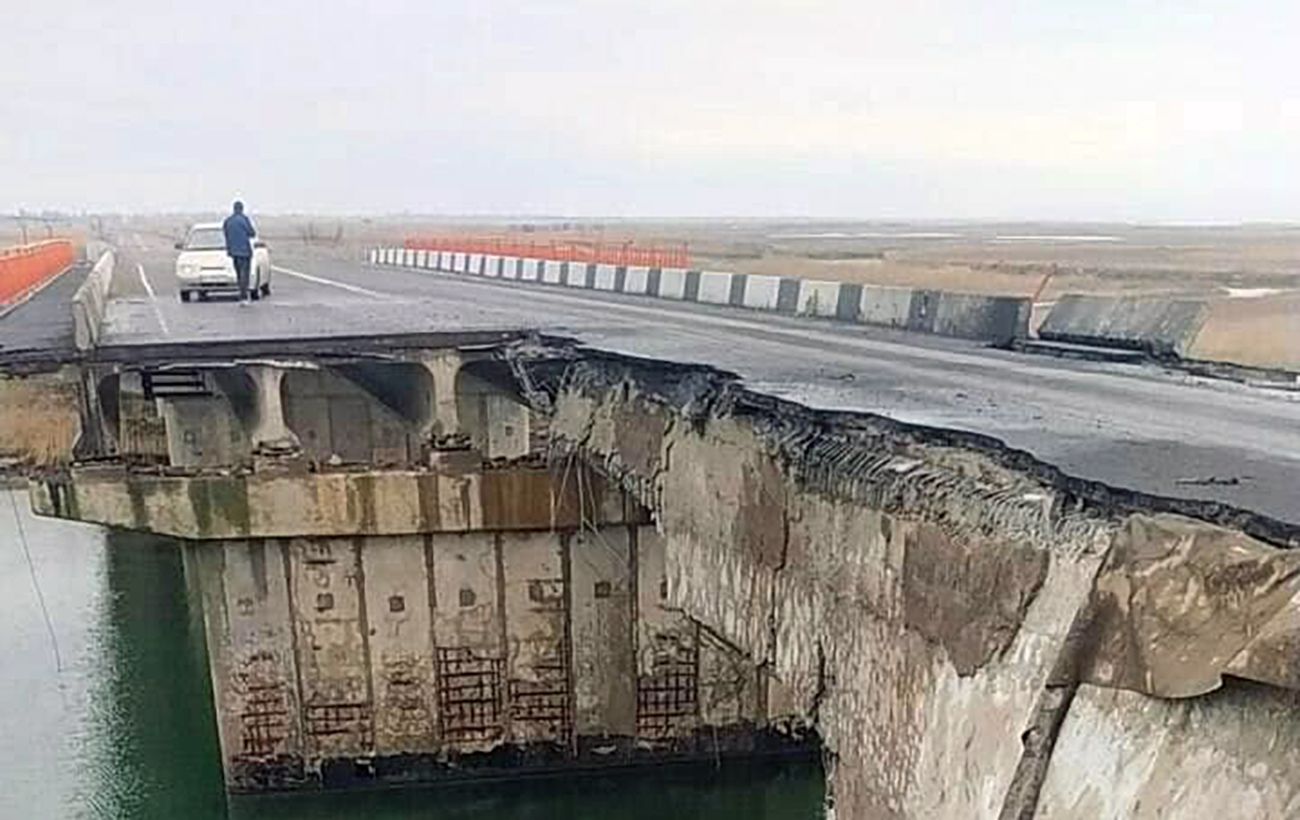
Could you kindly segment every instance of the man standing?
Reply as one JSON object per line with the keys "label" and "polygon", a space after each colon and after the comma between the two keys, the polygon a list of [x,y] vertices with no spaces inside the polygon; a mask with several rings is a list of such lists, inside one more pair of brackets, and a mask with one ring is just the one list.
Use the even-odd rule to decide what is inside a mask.
{"label": "man standing", "polygon": [[252,240],[257,234],[250,219],[245,215],[243,201],[234,201],[233,206],[233,213],[223,221],[223,230],[227,254],[231,257],[235,269],[239,292],[241,307],[250,303],[250,270],[253,251]]}

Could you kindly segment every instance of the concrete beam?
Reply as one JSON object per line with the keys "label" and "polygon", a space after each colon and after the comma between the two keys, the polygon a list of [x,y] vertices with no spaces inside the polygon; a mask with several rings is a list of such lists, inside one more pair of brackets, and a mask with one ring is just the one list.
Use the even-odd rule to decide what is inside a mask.
{"label": "concrete beam", "polygon": [[101,468],[74,469],[70,474],[34,481],[30,486],[33,510],[40,515],[195,540],[358,535],[399,535],[420,533],[519,530],[577,529],[584,524],[641,523],[650,520],[644,509],[589,471],[560,478],[545,467],[517,466],[486,470],[445,462],[435,469],[297,474],[293,475],[264,473],[168,475]]}

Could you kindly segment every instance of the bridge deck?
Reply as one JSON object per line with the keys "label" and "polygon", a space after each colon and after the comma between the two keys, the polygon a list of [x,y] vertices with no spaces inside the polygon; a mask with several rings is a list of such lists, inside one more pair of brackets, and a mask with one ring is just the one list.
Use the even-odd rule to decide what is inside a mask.
{"label": "bridge deck", "polygon": [[75,354],[75,346],[71,303],[72,297],[89,272],[89,265],[78,264],[49,283],[25,302],[11,309],[0,318],[0,361],[7,365],[20,366],[25,363],[65,360]]}
{"label": "bridge deck", "polygon": [[710,365],[738,373],[750,388],[822,408],[873,412],[909,422],[973,431],[994,436],[1076,476],[1157,495],[1221,501],[1300,525],[1300,394],[1203,379],[1149,365],[1119,365],[1049,358],[984,348],[975,343],[855,326],[844,326],[696,305],[672,305],[621,295],[487,281],[426,272],[375,268],[323,255],[310,256],[276,248],[275,292],[270,300],[243,310],[231,302],[181,304],[171,274],[169,251],[140,249],[120,260],[117,277],[129,294],[110,305],[105,341],[116,357],[157,345],[433,332],[490,336],[529,328],[620,353]]}

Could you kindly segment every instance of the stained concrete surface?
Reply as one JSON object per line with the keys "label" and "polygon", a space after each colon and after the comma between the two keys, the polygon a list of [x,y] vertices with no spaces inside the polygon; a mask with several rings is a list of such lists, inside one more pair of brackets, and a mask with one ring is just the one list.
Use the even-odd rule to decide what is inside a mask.
{"label": "stained concrete surface", "polygon": [[[874,412],[897,420],[987,434],[1079,477],[1156,495],[1223,502],[1295,523],[1300,521],[1300,493],[1293,480],[1300,466],[1300,396],[1168,372],[1151,365],[1118,365],[1050,359],[986,348],[974,343],[879,329],[748,314],[738,310],[686,304],[656,305],[633,296],[532,287],[293,255],[288,249],[274,252],[277,263],[312,276],[317,282],[278,273],[272,299],[246,310],[226,301],[183,306],[176,297],[169,252],[137,252],[158,299],[111,304],[106,345],[375,333],[535,329],[572,338],[587,345],[632,355],[711,365],[740,374],[751,389],[821,408]],[[128,255],[122,268],[129,271],[136,260]]]}
{"label": "stained concrete surface", "polygon": [[[601,465],[650,507],[667,545],[668,601],[772,672],[765,705],[768,715],[810,716],[825,745],[836,815],[857,818],[1205,817],[1293,815],[1296,804],[1291,692],[1256,685],[1291,686],[1297,621],[1295,553],[1202,521],[1087,503],[991,454],[947,445],[935,435],[899,433],[876,421],[821,415],[793,405],[772,409],[721,394],[722,382],[688,381],[653,364],[608,360],[577,363],[553,391],[552,443]],[[755,538],[755,519],[779,522],[772,538]],[[629,438],[625,429],[658,430]]]}

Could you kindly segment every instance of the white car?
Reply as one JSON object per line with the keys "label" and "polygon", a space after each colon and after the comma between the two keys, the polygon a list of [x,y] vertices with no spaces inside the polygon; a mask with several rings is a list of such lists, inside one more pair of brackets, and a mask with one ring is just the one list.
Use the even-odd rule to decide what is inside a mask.
{"label": "white car", "polygon": [[[179,252],[175,267],[181,302],[189,302],[194,294],[201,299],[211,292],[238,293],[238,285],[232,259],[227,256],[222,223],[195,223],[189,230],[184,240],[175,246]],[[265,242],[258,240],[253,241],[253,256],[250,266],[249,278],[250,298],[256,300],[270,295],[272,270],[269,252]]]}

